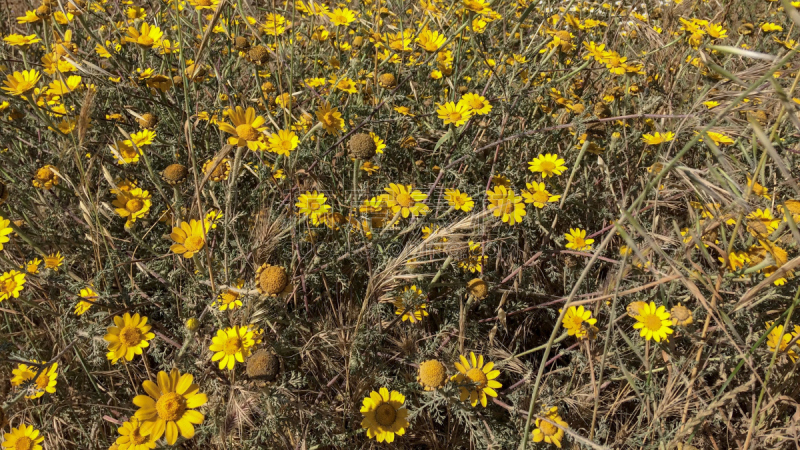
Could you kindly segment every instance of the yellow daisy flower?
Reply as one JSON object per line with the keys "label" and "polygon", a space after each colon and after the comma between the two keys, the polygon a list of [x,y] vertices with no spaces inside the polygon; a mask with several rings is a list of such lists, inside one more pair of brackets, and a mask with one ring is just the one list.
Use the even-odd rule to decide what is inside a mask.
{"label": "yellow daisy flower", "polygon": [[99,296],[91,287],[88,287],[80,290],[80,297],[86,299],[79,301],[75,308],[75,315],[81,315],[88,311],[93,305],[97,300]]}
{"label": "yellow daisy flower", "polygon": [[390,183],[389,187],[383,189],[388,193],[385,198],[387,206],[391,209],[393,214],[397,215],[399,212],[404,219],[411,215],[415,216],[424,215],[429,211],[429,207],[421,201],[427,200],[427,195],[422,193],[418,190],[413,190],[413,185],[401,185]]}
{"label": "yellow daisy flower", "polygon": [[108,350],[107,357],[114,365],[122,358],[126,361],[131,361],[135,355],[141,355],[144,348],[149,346],[149,341],[155,337],[154,333],[150,332],[151,326],[147,324],[147,317],[135,313],[132,317],[129,313],[125,313],[122,317],[116,315],[113,319],[115,326],[108,327],[104,340],[108,342]]}
{"label": "yellow daisy flower", "polygon": [[537,182],[535,181],[531,183],[526,183],[527,190],[522,192],[522,196],[524,197],[526,203],[532,203],[537,208],[543,208],[548,203],[558,202],[562,196],[550,194],[543,182]]}
{"label": "yellow daisy flower", "polygon": [[44,263],[46,269],[51,269],[57,272],[59,268],[63,265],[64,258],[59,251],[58,252],[49,254],[44,257]]}
{"label": "yellow daisy flower", "polygon": [[0,277],[0,301],[12,298],[18,298],[20,293],[23,289],[24,285],[26,281],[25,274],[12,269],[11,271],[3,273]]}
{"label": "yellow daisy flower", "polygon": [[169,249],[177,254],[182,256],[187,259],[191,258],[205,246],[205,234],[208,230],[208,225],[204,221],[192,219],[190,222],[181,222],[178,227],[173,228],[170,237],[175,243]]}
{"label": "yellow daisy flower", "polygon": [[120,193],[112,203],[116,212],[123,218],[127,218],[125,228],[129,229],[136,219],[143,217],[148,213],[151,205],[151,197],[148,191],[144,191],[137,187],[126,193]]}
{"label": "yellow daisy flower", "polygon": [[212,338],[212,343],[209,348],[214,353],[211,361],[219,361],[219,370],[223,369],[232,370],[236,362],[243,363],[250,354],[252,348],[255,344],[253,337],[254,333],[251,331],[249,326],[235,326],[222,330],[218,330],[216,336]]}
{"label": "yellow daisy flower", "polygon": [[468,194],[464,193],[457,189],[445,189],[445,198],[449,205],[456,210],[460,210],[466,212],[468,212],[472,210],[474,206],[474,201]]}
{"label": "yellow daisy flower", "polygon": [[13,229],[9,226],[11,222],[9,219],[5,219],[0,215],[0,251],[3,250],[3,244],[9,242],[10,238],[8,235],[12,233]]}
{"label": "yellow daisy flower", "polygon": [[421,32],[417,38],[417,44],[424,50],[430,53],[436,52],[446,41],[446,36],[436,31],[432,31],[427,28]]}
{"label": "yellow daisy flower", "polygon": [[558,407],[553,407],[549,408],[545,407],[544,409],[546,412],[542,414],[545,418],[537,418],[535,421],[535,428],[532,433],[532,438],[534,442],[543,442],[556,445],[559,448],[561,448],[561,441],[564,436],[564,431],[555,424],[568,428],[568,424],[561,417],[558,413]]}
{"label": "yellow daisy flower", "polygon": [[[238,292],[228,289],[225,290],[225,291],[219,294],[212,306],[217,306],[220,311],[233,310],[243,306],[243,304],[240,298],[241,294]],[[238,279],[234,288],[241,289],[244,284],[244,280]]]}
{"label": "yellow daisy flower", "polygon": [[324,102],[316,112],[317,119],[318,119],[328,134],[338,134],[342,130],[344,130],[344,120],[342,119],[341,114],[335,107],[331,107],[330,103]]}
{"label": "yellow daisy flower", "polygon": [[[24,364],[19,364],[16,369],[12,369],[12,375],[11,384],[14,386],[21,386],[33,380],[32,384],[28,387],[30,394],[24,396],[29,399],[33,399],[41,397],[46,393],[52,394],[56,392],[58,363],[56,362],[51,365],[46,367]],[[31,361],[35,364],[42,364],[37,361]]]}
{"label": "yellow daisy flower", "polygon": [[272,133],[268,139],[269,147],[268,146],[269,151],[281,155],[289,156],[291,152],[298,147],[299,139],[295,133],[289,130],[279,130],[278,133]]}
{"label": "yellow daisy flower", "polygon": [[542,178],[552,177],[557,175],[561,175],[568,168],[564,165],[565,161],[554,154],[546,153],[548,154],[539,155],[528,163],[530,171],[535,173],[537,172],[541,173]]}
{"label": "yellow daisy flower", "polygon": [[428,316],[427,305],[424,301],[427,297],[415,284],[411,286],[406,286],[401,294],[396,296],[392,304],[396,307],[395,315],[402,315],[402,321],[409,321],[413,323],[421,321],[423,317]]}
{"label": "yellow daisy flower", "polygon": [[23,96],[35,88],[42,74],[32,69],[21,72],[15,72],[12,74],[6,76],[6,80],[4,82],[5,87],[1,88],[10,95],[15,96]]}
{"label": "yellow daisy flower", "polygon": [[466,104],[459,102],[459,104],[455,104],[452,102],[448,102],[443,105],[439,105],[437,112],[439,118],[443,120],[444,125],[453,124],[457,127],[462,125],[471,118],[473,112]]}
{"label": "yellow daisy flower", "polygon": [[193,409],[204,405],[207,401],[207,395],[199,392],[199,386],[193,383],[193,376],[189,374],[181,375],[177,368],[168,373],[160,371],[157,377],[158,384],[148,380],[144,380],[143,387],[147,395],[138,395],[132,401],[139,408],[135,414],[136,418],[142,421],[141,434],[148,435],[154,440],[159,440],[166,432],[166,440],[169,445],[173,445],[177,440],[179,434],[187,439],[193,438],[195,433],[194,426],[203,422],[204,416]]}
{"label": "yellow daisy flower", "polygon": [[672,141],[675,136],[673,132],[667,132],[663,134],[659,133],[658,131],[653,134],[644,134],[642,137],[646,145],[657,145],[666,142]]}
{"label": "yellow daisy flower", "polygon": [[494,390],[503,386],[495,380],[500,374],[500,370],[493,370],[495,364],[491,362],[484,363],[484,359],[482,355],[477,356],[472,352],[470,352],[468,361],[464,355],[460,355],[460,363],[456,361],[455,366],[459,373],[452,376],[451,380],[459,384],[460,396],[460,401],[465,401],[469,399],[471,406],[476,406],[479,402],[485,408],[487,404],[487,396],[492,397],[497,397],[497,392]]}
{"label": "yellow daisy flower", "polygon": [[25,264],[25,268],[28,273],[33,274],[38,274],[39,272],[39,265],[43,262],[38,258],[33,258],[35,259],[29,261]]}
{"label": "yellow daisy flower", "polygon": [[318,193],[316,190],[312,192],[307,192],[299,196],[298,201],[295,206],[299,209],[299,213],[311,218],[314,225],[318,225],[322,216],[330,211],[330,205],[326,204],[328,198],[322,193]]}
{"label": "yellow daisy flower", "polygon": [[565,237],[568,242],[565,247],[572,250],[581,251],[591,251],[594,239],[586,239],[586,231],[579,228],[571,229],[569,233],[565,233]]}
{"label": "yellow daisy flower", "polygon": [[[794,348],[788,348],[788,344],[793,340],[793,334],[787,331],[785,333],[783,325],[776,325],[767,337],[767,345],[770,351],[775,353],[777,346],[779,352],[784,352],[791,358],[793,362],[797,360],[798,356]],[[768,329],[772,326],[773,322],[766,322],[766,329]]]}
{"label": "yellow daisy flower", "polygon": [[581,339],[588,337],[588,333],[587,328],[595,325],[597,319],[591,317],[592,313],[581,305],[577,307],[573,305],[569,307],[562,321],[562,326],[568,331],[568,335]]}
{"label": "yellow daisy flower", "polygon": [[393,443],[395,436],[402,436],[410,424],[406,418],[408,413],[404,406],[405,398],[399,391],[389,391],[386,387],[381,387],[378,392],[372,391],[369,396],[364,398],[360,411],[364,417],[361,423],[362,428],[367,429],[367,438],[374,438],[379,442]]}
{"label": "yellow daisy flower", "polygon": [[486,98],[478,94],[472,93],[468,93],[463,95],[459,103],[464,105],[471,110],[473,115],[485,115],[489,113],[492,109],[491,105],[486,99]]}
{"label": "yellow daisy flower", "polygon": [[525,206],[521,197],[516,195],[513,190],[509,190],[505,186],[497,185],[491,191],[487,191],[487,197],[490,204],[488,208],[492,212],[495,217],[501,217],[502,221],[510,225],[514,225],[521,222],[526,213]]}
{"label": "yellow daisy flower", "polygon": [[266,145],[263,141],[263,136],[262,132],[266,129],[264,117],[256,115],[254,108],[249,107],[245,110],[240,106],[236,106],[235,110],[229,108],[226,113],[234,125],[231,125],[226,122],[218,122],[218,127],[223,131],[232,135],[228,140],[228,144],[240,147],[246,146],[251,150],[262,150],[266,149]]}
{"label": "yellow daisy flower", "polygon": [[648,341],[653,339],[657,342],[664,340],[668,340],[668,335],[674,333],[670,327],[673,323],[670,319],[670,313],[666,311],[664,305],[656,307],[655,302],[651,302],[642,306],[636,317],[637,322],[633,325],[634,329],[640,329],[640,336],[644,337]]}
{"label": "yellow daisy flower", "polygon": [[2,445],[4,449],[11,450],[42,450],[43,448],[40,444],[44,441],[44,437],[40,435],[40,431],[36,429],[31,425],[25,425],[23,424],[16,428],[11,428],[10,433],[4,433],[3,437],[4,441]]}
{"label": "yellow daisy flower", "polygon": [[152,26],[145,22],[143,22],[139,31],[134,27],[128,27],[125,39],[124,37],[124,42],[131,42],[146,48],[152,47],[156,42],[160,40],[163,35],[163,33],[158,26]]}
{"label": "yellow daisy flower", "polygon": [[152,435],[143,435],[141,430],[142,424],[134,415],[118,429],[120,435],[115,442],[119,450],[150,450],[155,448],[157,444]]}

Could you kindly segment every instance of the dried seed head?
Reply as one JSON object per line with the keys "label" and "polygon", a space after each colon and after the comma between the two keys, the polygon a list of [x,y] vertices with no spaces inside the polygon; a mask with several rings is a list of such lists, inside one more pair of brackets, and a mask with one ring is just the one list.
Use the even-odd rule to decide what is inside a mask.
{"label": "dried seed head", "polygon": [[234,47],[239,50],[246,50],[250,48],[250,44],[248,40],[243,36],[237,36],[234,41]]}
{"label": "dried seed head", "polygon": [[260,349],[251,355],[247,361],[246,372],[249,378],[262,380],[265,381],[274,381],[277,377],[280,371],[280,361],[276,355],[265,349]]}
{"label": "dried seed head", "polygon": [[375,156],[377,147],[373,139],[369,134],[363,133],[357,133],[352,136],[348,142],[349,153],[351,157],[366,160]]}
{"label": "dried seed head", "polygon": [[390,89],[396,87],[397,81],[395,75],[391,73],[384,73],[379,76],[378,81],[381,86],[385,88],[389,88]]}
{"label": "dried seed head", "polygon": [[267,295],[275,296],[283,292],[288,285],[289,279],[285,269],[283,267],[264,264],[259,268],[257,276],[258,286],[259,291]]}
{"label": "dried seed head", "polygon": [[171,185],[177,185],[183,182],[187,177],[188,173],[188,169],[184,165],[175,163],[170,165],[163,171],[162,176],[165,182]]}
{"label": "dried seed head", "polygon": [[157,125],[158,121],[158,117],[150,113],[146,113],[141,115],[141,119],[136,119],[141,128],[151,129]]}
{"label": "dried seed head", "polygon": [[420,364],[417,380],[426,391],[437,389],[443,387],[447,381],[447,372],[445,366],[439,361],[434,359],[426,361]]}
{"label": "dried seed head", "polygon": [[467,283],[467,291],[477,300],[483,300],[488,294],[488,287],[485,281],[484,281],[479,278],[474,278]]}
{"label": "dried seed head", "polygon": [[250,61],[258,65],[266,63],[269,59],[269,52],[264,46],[258,45],[251,48],[248,53],[248,57]]}

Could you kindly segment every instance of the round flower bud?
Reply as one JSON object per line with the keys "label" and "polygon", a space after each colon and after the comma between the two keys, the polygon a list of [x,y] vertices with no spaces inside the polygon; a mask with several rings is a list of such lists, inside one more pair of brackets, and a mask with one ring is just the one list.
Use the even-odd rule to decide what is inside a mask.
{"label": "round flower bud", "polygon": [[349,155],[354,158],[365,160],[369,159],[375,156],[377,147],[373,139],[369,134],[363,133],[359,133],[352,135],[348,142]]}
{"label": "round flower bud", "polygon": [[264,264],[257,270],[257,287],[260,292],[269,296],[276,296],[285,291],[288,286],[289,278],[286,271],[283,267]]}
{"label": "round flower bud", "polygon": [[467,290],[469,294],[473,296],[477,300],[483,300],[488,294],[488,287],[485,281],[484,281],[479,278],[474,278],[467,283]]}
{"label": "round flower bud", "polygon": [[174,186],[180,184],[186,180],[188,173],[188,169],[184,165],[175,163],[170,165],[163,171],[162,176],[165,182],[169,184]]}
{"label": "round flower bud", "polygon": [[141,114],[141,118],[137,119],[137,121],[141,128],[151,129],[156,126],[158,121],[158,117],[150,113],[146,113],[142,115]]}
{"label": "round flower bud", "polygon": [[443,387],[447,381],[447,372],[445,366],[440,361],[433,359],[424,362],[420,364],[417,380],[426,391],[429,391]]}
{"label": "round flower bud", "polygon": [[395,75],[387,72],[380,75],[378,79],[380,86],[390,89],[396,87],[397,81]]}
{"label": "round flower bud", "polygon": [[198,319],[197,319],[193,317],[188,319],[187,319],[185,323],[185,326],[188,330],[193,332],[199,329],[200,324]]}
{"label": "round flower bud", "polygon": [[258,45],[251,48],[248,52],[248,57],[250,61],[258,65],[263,64],[267,62],[269,58],[269,52],[264,46]]}
{"label": "round flower bud", "polygon": [[280,371],[280,362],[277,356],[269,351],[264,349],[260,349],[251,355],[247,362],[246,371],[248,378],[257,379],[265,381],[274,381],[277,377]]}

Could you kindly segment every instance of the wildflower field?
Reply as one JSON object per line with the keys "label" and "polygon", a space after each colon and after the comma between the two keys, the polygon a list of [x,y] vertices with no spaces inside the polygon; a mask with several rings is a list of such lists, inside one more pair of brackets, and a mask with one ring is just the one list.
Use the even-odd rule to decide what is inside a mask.
{"label": "wildflower field", "polygon": [[800,449],[800,251],[800,37],[800,0],[653,0],[599,3],[571,0],[291,0],[2,0],[0,9],[0,449],[186,449]]}

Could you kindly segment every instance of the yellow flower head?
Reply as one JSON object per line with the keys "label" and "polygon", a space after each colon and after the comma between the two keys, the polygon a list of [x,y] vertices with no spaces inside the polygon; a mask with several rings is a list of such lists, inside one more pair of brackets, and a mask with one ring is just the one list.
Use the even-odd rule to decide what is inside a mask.
{"label": "yellow flower head", "polygon": [[495,217],[501,217],[502,221],[510,225],[514,225],[521,222],[526,213],[525,207],[522,197],[515,194],[513,190],[508,189],[502,185],[495,185],[492,191],[487,191],[487,197],[490,204],[488,208],[492,212]]}
{"label": "yellow flower head", "polygon": [[[28,387],[29,392],[25,397],[29,399],[33,399],[41,397],[46,393],[52,394],[56,392],[56,388],[58,372],[57,373],[58,362],[48,366],[44,364],[39,366],[35,365],[19,364],[16,369],[12,369],[12,375],[11,384],[15,386],[25,385],[31,383]],[[41,364],[37,360],[32,363]]]}
{"label": "yellow flower head", "polygon": [[389,391],[386,387],[381,387],[378,392],[372,391],[369,396],[364,398],[360,411],[364,417],[361,423],[362,428],[367,429],[367,438],[374,438],[379,442],[393,443],[395,436],[402,436],[409,425],[406,408],[404,407],[405,397],[398,391]]}
{"label": "yellow flower head", "polygon": [[11,428],[11,432],[3,434],[3,448],[6,450],[42,450],[43,446],[39,445],[44,441],[44,437],[39,433],[41,432],[30,425],[23,424],[16,428]]}
{"label": "yellow flower head", "polygon": [[478,94],[472,93],[468,93],[461,97],[459,103],[465,106],[475,115],[485,115],[489,113],[492,109],[491,105],[486,99],[486,98]]}
{"label": "yellow flower head", "polygon": [[402,321],[409,321],[413,323],[421,321],[423,317],[428,316],[427,305],[424,300],[428,297],[415,285],[410,286],[406,286],[401,294],[395,297],[393,304],[396,308],[395,315],[402,315]]}
{"label": "yellow flower head", "polygon": [[351,23],[356,20],[356,12],[347,8],[337,8],[331,12],[328,12],[327,15],[330,19],[333,24],[337,26],[347,26]]}
{"label": "yellow flower head", "polygon": [[431,53],[440,49],[446,40],[446,36],[436,31],[432,31],[426,28],[421,32],[417,38],[417,44],[424,50]]}
{"label": "yellow flower head", "polygon": [[137,187],[126,193],[120,192],[112,203],[116,212],[123,218],[127,218],[125,228],[128,229],[137,219],[145,216],[149,211],[151,204],[151,197],[148,191],[144,191]]}
{"label": "yellow flower head", "polygon": [[80,297],[87,300],[82,300],[78,302],[76,306],[74,311],[76,315],[81,315],[87,312],[94,304],[98,299],[98,294],[90,287],[88,287],[80,290]]}
{"label": "yellow flower head", "polygon": [[339,134],[341,130],[344,130],[344,121],[341,116],[341,114],[335,107],[331,107],[330,103],[324,102],[316,112],[317,119],[318,119],[328,134]]}
{"label": "yellow flower head", "polygon": [[641,307],[641,309],[636,317],[637,322],[633,325],[634,329],[640,329],[640,335],[649,341],[654,339],[657,343],[663,340],[668,340],[668,335],[674,333],[670,326],[674,324],[670,319],[670,313],[666,311],[664,305],[656,307],[654,301]]}
{"label": "yellow flower head", "polygon": [[550,408],[544,407],[543,417],[535,419],[535,428],[532,433],[533,442],[543,442],[555,445],[561,449],[561,441],[565,434],[563,429],[558,426],[565,427],[569,426],[558,413],[558,407],[552,407]]}
{"label": "yellow flower head", "polygon": [[169,249],[177,254],[182,256],[187,259],[191,258],[205,246],[205,235],[208,230],[208,225],[204,221],[192,219],[190,222],[181,222],[178,227],[173,228],[170,237],[175,243]]}
{"label": "yellow flower head", "polygon": [[395,215],[400,214],[404,219],[411,215],[415,216],[424,215],[429,211],[429,207],[422,202],[427,199],[427,195],[422,193],[418,190],[414,190],[412,185],[405,185],[390,183],[389,187],[383,189],[387,192],[385,201],[387,205]]}
{"label": "yellow flower head", "polygon": [[232,135],[228,140],[228,144],[240,147],[246,146],[251,150],[262,150],[266,149],[266,145],[263,141],[263,132],[266,128],[265,124],[266,120],[262,117],[256,115],[254,108],[249,107],[245,110],[240,106],[236,106],[235,110],[230,108],[226,112],[233,124],[232,126],[226,122],[219,122],[218,127],[223,131]]}
{"label": "yellow flower head", "polygon": [[589,337],[588,329],[596,323],[597,319],[592,317],[591,311],[587,310],[582,306],[570,306],[567,311],[562,321],[563,327],[568,331],[568,335],[583,339]]}
{"label": "yellow flower head", "polygon": [[299,196],[298,201],[295,206],[299,209],[299,213],[311,218],[314,225],[318,225],[322,216],[330,211],[331,206],[327,204],[327,197],[322,193],[318,193],[316,190],[312,192],[307,192]]}
{"label": "yellow flower head", "polygon": [[145,22],[143,22],[139,31],[134,27],[129,27],[127,30],[127,34],[124,41],[134,43],[146,48],[152,47],[156,42],[160,40],[163,35],[163,33],[158,26],[152,26]]}
{"label": "yellow flower head", "polygon": [[157,444],[156,439],[153,438],[153,435],[143,435],[141,430],[142,422],[134,416],[117,429],[120,435],[115,442],[119,449],[136,450],[148,450],[156,448]]}
{"label": "yellow flower head", "polygon": [[141,435],[149,435],[155,442],[165,434],[168,445],[173,445],[177,440],[179,434],[187,439],[193,438],[195,433],[194,426],[203,422],[204,416],[195,409],[207,403],[207,395],[199,392],[199,386],[193,383],[193,376],[189,374],[181,375],[177,368],[168,373],[162,371],[157,374],[157,384],[149,380],[143,381],[143,387],[147,395],[139,395],[133,398],[134,405],[138,406],[135,416],[142,424]]}
{"label": "yellow flower head", "polygon": [[269,151],[276,154],[281,155],[289,156],[292,151],[298,147],[299,139],[293,131],[287,130],[279,130],[278,133],[271,134],[268,140],[269,144]]}
{"label": "yellow flower head", "polygon": [[471,118],[473,111],[464,103],[460,102],[456,104],[452,102],[448,102],[443,105],[439,105],[437,112],[439,118],[443,120],[444,125],[453,124],[457,127],[462,125]]}
{"label": "yellow flower head", "polygon": [[542,178],[552,177],[557,175],[561,175],[568,168],[563,164],[566,162],[555,154],[548,153],[539,155],[530,162],[528,162],[530,171],[536,173],[541,173]]}
{"label": "yellow flower head", "polygon": [[34,89],[42,74],[32,69],[21,72],[14,72],[13,74],[7,75],[4,84],[3,90],[10,95],[15,96],[23,96]]}
{"label": "yellow flower head", "polygon": [[566,248],[578,251],[591,251],[594,239],[586,239],[586,231],[579,228],[571,229],[569,233],[565,234],[565,237],[568,242],[566,245]]}
{"label": "yellow flower head", "polygon": [[675,136],[673,132],[667,132],[663,134],[657,132],[653,134],[645,134],[642,136],[644,141],[647,145],[656,145],[660,144],[664,142],[668,142],[673,140]]}
{"label": "yellow flower head", "polygon": [[232,370],[236,362],[243,363],[250,354],[252,348],[255,344],[253,337],[253,331],[251,331],[249,326],[235,326],[222,330],[218,330],[216,336],[212,338],[212,343],[209,348],[214,353],[211,361],[219,361],[219,370],[223,369]]}
{"label": "yellow flower head", "polygon": [[148,318],[137,314],[132,315],[125,313],[122,317],[116,316],[113,318],[114,326],[108,327],[104,340],[108,342],[108,350],[107,357],[114,365],[121,359],[131,361],[135,355],[140,355],[145,347],[149,346],[149,341],[155,337],[154,333],[150,332],[151,326],[147,324]]}
{"label": "yellow flower head", "polygon": [[460,210],[466,212],[468,212],[472,210],[474,206],[474,201],[467,193],[463,193],[457,189],[445,189],[445,198],[449,205],[456,210]]}
{"label": "yellow flower head", "polygon": [[[243,306],[243,304],[240,298],[241,294],[237,291],[226,289],[218,295],[212,306],[217,306],[220,311],[233,310]],[[244,285],[244,280],[239,279],[234,287],[237,289],[241,289]]]}
{"label": "yellow flower head", "polygon": [[484,359],[482,355],[477,356],[472,352],[470,352],[468,361],[464,355],[460,355],[460,362],[454,363],[458,373],[452,376],[451,380],[456,382],[459,386],[460,394],[460,400],[465,401],[469,399],[471,406],[476,406],[479,402],[485,408],[487,404],[487,396],[492,397],[497,397],[497,392],[494,390],[503,386],[495,380],[500,374],[500,370],[494,370],[494,363],[490,362],[484,363]]}
{"label": "yellow flower head", "polygon": [[525,198],[525,203],[532,203],[537,208],[543,208],[548,203],[558,202],[562,196],[550,194],[543,182],[538,182],[534,181],[531,183],[526,183],[527,190],[523,191],[521,195]]}

